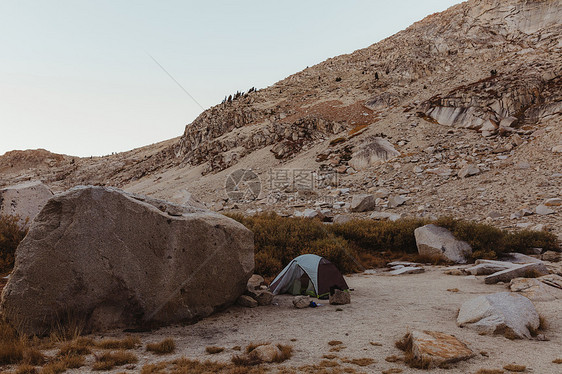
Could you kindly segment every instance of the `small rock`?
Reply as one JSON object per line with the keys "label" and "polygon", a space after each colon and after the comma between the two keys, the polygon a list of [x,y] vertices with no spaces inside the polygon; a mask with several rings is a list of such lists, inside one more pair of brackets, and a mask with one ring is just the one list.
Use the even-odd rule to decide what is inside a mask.
{"label": "small rock", "polygon": [[390,191],[389,190],[385,188],[381,188],[381,189],[376,190],[374,194],[375,198],[385,198],[389,196],[390,195]]}
{"label": "small rock", "polygon": [[241,295],[237,300],[237,304],[243,307],[253,308],[258,306],[258,302],[254,299],[251,297],[247,295]]}
{"label": "small rock", "polygon": [[542,205],[537,206],[535,210],[536,214],[543,215],[548,215],[553,214],[556,212],[545,205],[540,204]]}
{"label": "small rock", "polygon": [[554,153],[562,153],[562,145],[558,145],[556,146],[555,146],[550,150]]}
{"label": "small rock", "polygon": [[394,275],[413,274],[417,274],[425,272],[424,268],[418,267],[405,266],[405,267],[398,268],[389,272],[389,274]]}
{"label": "small rock", "polygon": [[345,215],[339,214],[341,215],[336,215],[333,220],[333,223],[336,224],[343,224],[348,222],[352,220],[353,218],[353,216],[349,215]]}
{"label": "small rock", "polygon": [[460,341],[454,336],[434,331],[413,331],[405,336],[402,341],[404,346],[409,347],[407,354],[412,355],[415,361],[426,364],[429,369],[443,366],[460,361],[469,359],[475,355],[466,344]]}
{"label": "small rock", "polygon": [[373,212],[370,216],[371,219],[376,220],[385,220],[387,219],[394,222],[402,218],[403,217],[399,214],[392,213],[386,212]]}
{"label": "small rock", "polygon": [[330,295],[329,299],[329,303],[333,305],[342,305],[349,304],[351,301],[350,292],[348,291],[344,291],[337,289],[335,289],[333,294]]}
{"label": "small rock", "polygon": [[270,344],[264,344],[266,345],[261,345],[252,350],[248,355],[252,359],[258,360],[259,362],[263,362],[268,363],[276,361],[282,354],[280,350],[277,346]]}
{"label": "small rock", "polygon": [[512,292],[518,292],[532,301],[551,301],[557,299],[562,298],[562,290],[550,286],[544,283],[538,278],[516,278],[511,280],[509,287]]}
{"label": "small rock", "polygon": [[546,251],[543,255],[542,253],[541,259],[544,261],[554,262],[558,262],[561,261],[562,257],[562,255],[560,252],[550,251]]}
{"label": "small rock", "polygon": [[388,207],[391,208],[395,208],[404,204],[407,200],[405,197],[400,195],[401,196],[390,196],[388,199]]}
{"label": "small rock", "polygon": [[493,274],[498,272],[516,267],[517,266],[509,262],[502,261],[488,260],[477,260],[476,265],[463,270],[465,273],[475,275],[488,275]]}
{"label": "small rock", "polygon": [[373,210],[375,206],[375,199],[373,195],[369,194],[362,194],[353,196],[350,207],[350,211],[355,212],[363,212]]}
{"label": "small rock", "polygon": [[458,176],[462,178],[466,178],[471,176],[476,175],[480,173],[480,169],[477,166],[473,165],[467,165],[460,169],[459,173],[458,171]]}
{"label": "small rock", "polygon": [[295,296],[295,298],[293,300],[293,304],[295,307],[296,308],[300,309],[309,307],[310,302],[310,298],[311,297],[302,295],[300,296]]}
{"label": "small rock", "polygon": [[562,204],[562,199],[560,198],[549,198],[551,199],[547,199],[544,203],[544,205],[549,206],[561,206]]}
{"label": "small rock", "polygon": [[260,307],[261,306],[271,305],[272,302],[274,297],[273,293],[270,292],[266,290],[261,290],[263,291],[258,291],[256,296],[255,299]]}
{"label": "small rock", "polygon": [[521,265],[492,274],[487,276],[484,280],[486,284],[492,284],[500,282],[508,282],[515,278],[522,277],[540,276],[545,275],[549,273],[544,263],[540,262],[541,263],[533,263]]}

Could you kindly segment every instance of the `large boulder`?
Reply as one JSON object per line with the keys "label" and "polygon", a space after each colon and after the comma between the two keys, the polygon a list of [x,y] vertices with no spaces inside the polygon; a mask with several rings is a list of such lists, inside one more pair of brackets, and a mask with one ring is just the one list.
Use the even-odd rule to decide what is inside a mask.
{"label": "large boulder", "polygon": [[52,191],[46,185],[39,181],[32,181],[19,184],[12,186],[6,187],[0,190],[0,215],[9,215],[18,216],[20,225],[25,226],[27,222],[31,222],[41,210],[46,203],[53,195]]}
{"label": "large boulder", "polygon": [[431,224],[416,228],[414,232],[417,247],[420,255],[432,258],[440,258],[457,263],[466,263],[468,258],[472,253],[472,249],[468,243],[456,239],[447,229]]}
{"label": "large boulder", "polygon": [[241,224],[222,215],[198,208],[176,205],[163,201],[126,193],[117,189],[87,186],[81,186],[51,198],[33,222],[29,232],[16,251],[15,268],[2,294],[1,311],[8,321],[18,326],[26,334],[44,335],[54,326],[65,323],[67,316],[84,322],[88,331],[118,327],[142,327],[197,320],[235,302],[245,289],[254,267],[253,252],[253,234]]}
{"label": "large boulder", "polygon": [[540,321],[539,316],[532,302],[527,298],[518,294],[507,292],[502,292],[493,294],[480,296],[465,302],[460,309],[456,324],[460,327],[469,327],[474,329],[481,334],[500,334],[512,339],[530,339],[533,331],[536,331],[540,325]]}

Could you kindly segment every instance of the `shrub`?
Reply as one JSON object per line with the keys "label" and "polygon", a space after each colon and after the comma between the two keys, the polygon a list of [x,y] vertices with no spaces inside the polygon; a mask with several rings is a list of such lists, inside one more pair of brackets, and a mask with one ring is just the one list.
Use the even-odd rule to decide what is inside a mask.
{"label": "shrub", "polygon": [[175,350],[175,343],[173,339],[168,338],[160,342],[147,344],[146,349],[146,351],[150,351],[156,354],[160,355],[173,353]]}
{"label": "shrub", "polygon": [[134,354],[121,350],[122,351],[110,352],[105,352],[100,356],[96,357],[96,361],[93,366],[93,370],[99,371],[104,370],[110,370],[116,366],[121,366],[127,364],[135,363],[139,360]]}
{"label": "shrub", "polygon": [[223,347],[211,346],[207,346],[206,349],[205,349],[208,354],[217,354],[223,352],[225,348]]}
{"label": "shrub", "polygon": [[8,272],[13,268],[16,248],[26,235],[27,230],[20,227],[18,223],[20,218],[16,216],[10,216],[0,215],[0,272]]}
{"label": "shrub", "polygon": [[301,254],[310,253],[325,257],[332,262],[342,271],[348,273],[368,267],[381,267],[394,260],[425,261],[440,263],[442,259],[431,259],[421,258],[418,254],[414,233],[415,228],[431,223],[447,228],[457,239],[466,241],[473,247],[473,259],[482,258],[493,259],[506,252],[531,253],[532,248],[540,247],[546,250],[560,251],[556,236],[546,231],[537,232],[531,231],[508,232],[489,225],[444,217],[434,221],[422,219],[403,219],[395,222],[389,221],[355,220],[342,224],[327,225],[317,219],[295,218],[280,217],[274,213],[265,213],[247,217],[240,214],[227,215],[240,222],[254,232],[255,252],[255,272],[267,278],[275,276],[295,257]]}
{"label": "shrub", "polygon": [[122,339],[106,339],[102,340],[95,345],[98,347],[104,349],[133,349],[137,346],[141,344],[140,338],[136,337],[128,336]]}

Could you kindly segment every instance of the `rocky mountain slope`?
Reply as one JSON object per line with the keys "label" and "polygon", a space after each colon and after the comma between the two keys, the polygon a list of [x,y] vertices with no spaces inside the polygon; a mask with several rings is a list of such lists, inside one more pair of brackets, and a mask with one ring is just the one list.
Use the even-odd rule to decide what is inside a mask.
{"label": "rocky mountain slope", "polygon": [[[249,212],[272,209],[285,214],[299,214],[303,207],[317,208],[328,216],[348,211],[351,195],[370,192],[378,198],[375,209],[385,214],[427,216],[451,215],[473,219],[489,219],[504,227],[533,227],[539,224],[562,234],[557,199],[562,193],[562,38],[562,0],[470,0],[428,17],[393,36],[352,54],[334,57],[291,76],[268,88],[235,95],[206,111],[186,127],[182,137],[112,156],[88,159],[49,154],[44,151],[10,152],[0,158],[1,185],[38,178],[60,191],[79,184],[111,185],[180,202],[190,197],[188,191],[215,209],[241,209]],[[229,173],[241,168],[250,169],[261,179],[261,193],[255,201],[233,202],[223,189]],[[549,200],[547,209],[540,208],[540,215],[535,209]],[[313,183],[296,184],[295,178]]]}

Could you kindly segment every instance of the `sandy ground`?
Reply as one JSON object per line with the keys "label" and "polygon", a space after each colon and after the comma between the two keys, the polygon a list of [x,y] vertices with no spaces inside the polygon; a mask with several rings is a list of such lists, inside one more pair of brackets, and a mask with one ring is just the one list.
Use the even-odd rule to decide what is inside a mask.
{"label": "sandy ground", "polygon": [[[527,366],[527,372],[546,374],[562,373],[562,366],[551,363],[555,358],[562,358],[562,300],[535,303],[538,311],[547,320],[548,328],[544,333],[550,341],[512,341],[500,336],[481,336],[473,330],[458,328],[455,323],[458,310],[462,303],[478,295],[506,291],[506,285],[486,285],[482,278],[445,275],[443,267],[427,267],[425,273],[413,275],[389,276],[383,273],[375,274],[357,274],[346,278],[352,289],[352,303],[338,308],[320,300],[325,305],[319,308],[295,309],[292,305],[292,295],[277,296],[274,300],[274,305],[249,309],[235,306],[193,325],[166,327],[150,333],[138,334],[144,344],[170,337],[176,339],[177,349],[176,354],[165,356],[155,356],[138,349],[139,362],[135,368],[119,368],[111,372],[139,372],[143,365],[185,356],[190,359],[227,361],[237,352],[231,349],[235,346],[245,346],[252,342],[268,342],[294,345],[293,358],[280,365],[297,368],[303,365],[316,364],[323,360],[322,356],[330,353],[329,340],[341,340],[345,348],[335,354],[340,358],[372,358],[377,361],[366,368],[342,363],[342,367],[352,367],[359,372],[378,373],[390,368],[401,368],[405,374],[425,371],[407,368],[403,363],[390,363],[385,361],[386,356],[401,355],[401,351],[394,347],[394,342],[410,330],[418,329],[439,331],[452,334],[469,345],[476,354],[475,358],[457,364],[450,369],[434,369],[434,373],[475,373],[479,368],[499,369],[507,364],[514,363]],[[205,347],[212,345],[227,348],[223,353],[212,355],[205,354]],[[103,336],[123,336],[122,332],[114,332]],[[82,369],[68,372],[83,372],[90,369]],[[373,346],[369,342],[379,343],[383,346]],[[446,291],[458,287],[459,292]],[[487,352],[488,357],[482,356],[479,352]]]}

